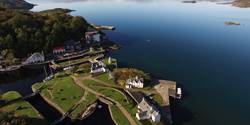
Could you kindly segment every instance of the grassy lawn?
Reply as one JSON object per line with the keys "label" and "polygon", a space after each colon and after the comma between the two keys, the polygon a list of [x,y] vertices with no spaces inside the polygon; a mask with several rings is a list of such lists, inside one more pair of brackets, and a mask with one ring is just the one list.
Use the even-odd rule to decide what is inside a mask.
{"label": "grassy lawn", "polygon": [[69,64],[72,65],[85,62],[89,60],[89,58],[79,58],[81,59],[69,60],[71,61],[66,61],[59,63],[58,63],[61,67],[65,67],[69,65]]}
{"label": "grassy lawn", "polygon": [[113,117],[116,123],[118,123],[118,125],[130,125],[130,122],[128,120],[119,109],[119,108],[113,105],[111,107],[112,118]]}
{"label": "grassy lawn", "polygon": [[115,81],[113,79],[109,80],[108,77],[109,79],[109,74],[108,73],[104,73],[102,74],[101,74],[95,77],[97,79],[110,84],[115,85]]}
{"label": "grassy lawn", "polygon": [[155,94],[152,96],[154,101],[157,102],[157,103],[160,107],[163,103],[163,100],[161,96],[159,94]]}
{"label": "grassy lawn", "polygon": [[128,98],[128,101],[125,96],[119,92],[115,90],[110,88],[111,89],[107,88],[98,86],[98,83],[94,82],[96,81],[88,80],[84,80],[82,83],[91,88],[95,91],[100,93],[117,101],[130,113],[131,113],[131,115],[137,123],[137,124],[141,125],[140,121],[138,121],[135,117],[137,111],[137,107],[136,106],[130,98]]}
{"label": "grassy lawn", "polygon": [[88,93],[86,91],[86,95],[83,96],[86,96],[85,100],[83,100],[77,108],[71,113],[71,117],[73,118],[77,118],[83,111],[85,111],[88,106],[92,104],[96,101],[97,101],[97,98],[94,94]]}
{"label": "grassy lawn", "polygon": [[76,85],[71,77],[59,77],[61,78],[56,78],[52,80],[45,83],[39,83],[32,85],[33,89],[38,89],[42,86],[43,89],[41,94],[55,103],[65,112],[67,111],[74,105],[79,101],[84,94],[84,92],[80,87]]}
{"label": "grassy lawn", "polygon": [[[33,106],[29,103],[25,101],[20,101],[3,107],[0,110],[1,111],[6,112],[10,112],[14,113],[15,117],[26,117],[30,123],[31,124],[44,125],[48,124],[46,120],[40,115],[39,114]],[[16,99],[22,96],[18,93],[19,92],[11,91],[2,95],[2,99],[6,101],[8,101]]]}

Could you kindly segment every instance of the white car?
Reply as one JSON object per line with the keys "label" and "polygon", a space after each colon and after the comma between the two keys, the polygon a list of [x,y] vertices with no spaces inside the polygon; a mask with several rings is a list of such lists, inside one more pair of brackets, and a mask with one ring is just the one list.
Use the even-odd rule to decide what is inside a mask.
{"label": "white car", "polygon": [[72,66],[67,67],[63,68],[64,71],[73,69],[75,67]]}

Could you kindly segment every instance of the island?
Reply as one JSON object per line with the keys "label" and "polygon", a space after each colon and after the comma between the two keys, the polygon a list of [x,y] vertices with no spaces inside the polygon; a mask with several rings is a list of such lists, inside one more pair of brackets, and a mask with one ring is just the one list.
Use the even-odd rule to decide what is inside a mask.
{"label": "island", "polygon": [[75,10],[66,9],[62,8],[53,8],[55,9],[51,9],[38,12],[40,13],[47,14],[59,14],[62,13],[60,14],[65,13],[69,13]]}
{"label": "island", "polygon": [[181,2],[185,3],[196,3],[198,1],[192,0],[186,0]]}
{"label": "island", "polygon": [[223,23],[225,23],[225,25],[240,25],[240,22],[232,21],[227,21]]}
{"label": "island", "polygon": [[35,5],[27,2],[23,0],[0,0],[0,7],[12,9],[24,10],[28,10],[32,9]]}

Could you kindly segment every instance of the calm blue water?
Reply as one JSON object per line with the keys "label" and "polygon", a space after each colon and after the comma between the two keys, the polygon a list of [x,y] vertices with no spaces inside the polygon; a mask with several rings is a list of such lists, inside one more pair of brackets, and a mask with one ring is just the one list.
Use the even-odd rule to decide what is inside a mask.
{"label": "calm blue water", "polygon": [[[116,32],[108,32],[111,39],[121,44],[123,48],[112,55],[119,59],[120,63],[126,65],[142,69],[167,79],[174,80],[183,86],[186,92],[186,96],[179,105],[180,109],[176,113],[175,118],[179,124],[186,125],[249,125],[250,111],[250,50],[250,9],[242,9],[225,5],[220,5],[215,3],[205,2],[194,4],[184,4],[179,1],[169,0],[96,0],[80,2],[55,2],[47,0],[28,0],[39,5],[33,9],[36,11],[58,7],[63,7],[78,10],[71,14],[85,17],[89,22],[106,25],[113,25],[117,27]],[[238,21],[243,24],[240,26],[225,26],[223,21]]]}

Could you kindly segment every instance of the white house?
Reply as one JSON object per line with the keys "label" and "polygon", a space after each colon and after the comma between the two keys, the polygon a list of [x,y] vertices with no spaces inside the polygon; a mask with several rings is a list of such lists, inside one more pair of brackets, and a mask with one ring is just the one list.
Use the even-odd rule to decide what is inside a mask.
{"label": "white house", "polygon": [[97,31],[90,31],[85,33],[85,38],[87,43],[100,42],[101,42],[101,34]]}
{"label": "white house", "polygon": [[21,63],[24,64],[32,64],[42,62],[46,61],[45,60],[45,58],[43,54],[37,53],[32,54],[29,58],[27,58],[25,62]]}
{"label": "white house", "polygon": [[143,88],[144,86],[144,82],[143,78],[138,78],[137,76],[134,78],[130,78],[126,80],[126,84],[125,87],[128,88]]}
{"label": "white house", "polygon": [[91,69],[90,73],[92,74],[101,73],[107,72],[107,71],[106,67],[104,63],[100,61],[96,62],[95,62],[91,64]]}
{"label": "white house", "polygon": [[136,118],[139,120],[151,119],[154,122],[160,122],[161,116],[158,110],[152,105],[149,102],[148,103],[144,97],[140,103],[139,103],[137,107],[138,109],[137,113],[136,114]]}

